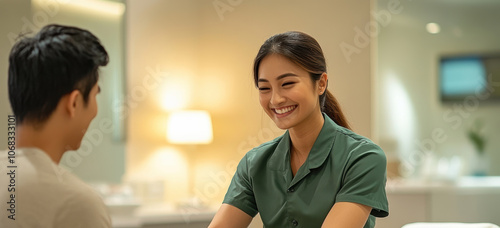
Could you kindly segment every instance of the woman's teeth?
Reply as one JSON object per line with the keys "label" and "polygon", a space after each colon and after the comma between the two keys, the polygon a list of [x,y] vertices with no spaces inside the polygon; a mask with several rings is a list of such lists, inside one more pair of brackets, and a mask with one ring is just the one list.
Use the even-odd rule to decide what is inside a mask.
{"label": "woman's teeth", "polygon": [[275,112],[279,114],[283,114],[291,111],[294,109],[295,109],[296,106],[290,106],[283,108],[279,109],[275,109]]}

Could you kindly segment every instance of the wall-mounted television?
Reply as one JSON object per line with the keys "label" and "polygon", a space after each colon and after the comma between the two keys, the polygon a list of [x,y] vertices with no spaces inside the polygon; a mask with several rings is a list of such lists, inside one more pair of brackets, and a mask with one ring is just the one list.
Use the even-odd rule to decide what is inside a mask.
{"label": "wall-mounted television", "polygon": [[448,102],[464,101],[466,99],[474,99],[491,101],[493,100],[500,101],[500,52],[497,53],[483,54],[444,55],[440,57],[439,64],[439,92],[441,101]]}

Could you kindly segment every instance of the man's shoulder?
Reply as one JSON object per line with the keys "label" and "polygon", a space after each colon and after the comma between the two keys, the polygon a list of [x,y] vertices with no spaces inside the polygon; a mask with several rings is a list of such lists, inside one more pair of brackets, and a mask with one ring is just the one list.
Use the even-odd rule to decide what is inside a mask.
{"label": "man's shoulder", "polygon": [[[35,197],[39,199],[51,199],[58,198],[68,200],[68,197],[81,201],[89,201],[94,202],[101,199],[100,198],[96,191],[69,170],[53,162],[43,155],[39,154],[31,154],[26,152],[33,152],[31,151],[22,151],[16,159],[16,167],[5,171],[12,171],[16,176],[16,192],[25,196],[22,197]],[[0,164],[2,164],[9,161],[4,159],[0,159]],[[0,179],[9,177],[6,175],[1,175]]]}
{"label": "man's shoulder", "polygon": [[[17,157],[17,164],[15,184],[15,191],[9,192],[7,188],[0,188],[0,199],[7,201],[11,194],[15,194],[17,215],[25,220],[26,224],[34,224],[39,220],[45,224],[54,224],[55,220],[66,224],[73,224],[83,218],[92,218],[93,223],[91,227],[110,227],[109,216],[105,205],[98,193],[90,186],[68,170],[52,162],[45,160],[43,156],[33,156],[30,155]],[[4,184],[8,175],[0,175],[0,181]],[[7,161],[3,158],[0,158],[0,165]]]}
{"label": "man's shoulder", "polygon": [[[16,192],[24,197],[35,197],[38,199],[50,199],[59,198],[67,200],[70,196],[73,200],[91,202],[102,201],[95,190],[67,169],[51,161],[49,157],[41,151],[26,149],[18,150],[18,155],[15,159],[15,168],[4,170],[15,172]],[[0,160],[0,165],[9,162],[8,158],[2,157]],[[7,175],[1,175],[0,180],[10,177]],[[1,170],[8,166],[2,165]]]}
{"label": "man's shoulder", "polygon": [[102,200],[96,190],[72,173],[67,169],[63,167],[55,165],[53,172],[51,172],[43,185],[50,185],[52,190],[53,190],[52,194],[59,194],[69,202],[73,201],[80,204],[84,204],[103,205]]}

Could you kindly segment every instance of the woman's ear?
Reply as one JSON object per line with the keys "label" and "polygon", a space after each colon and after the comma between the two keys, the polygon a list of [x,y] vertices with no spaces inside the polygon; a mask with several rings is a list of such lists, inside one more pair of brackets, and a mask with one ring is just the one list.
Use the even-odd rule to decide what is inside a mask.
{"label": "woman's ear", "polygon": [[318,81],[318,91],[319,95],[321,95],[326,91],[328,83],[328,76],[326,72],[324,72],[320,77],[320,79]]}
{"label": "woman's ear", "polygon": [[67,112],[70,117],[74,117],[76,115],[77,109],[78,104],[79,100],[81,94],[79,90],[73,90],[72,92],[66,95],[67,97],[64,102],[65,102],[65,108]]}

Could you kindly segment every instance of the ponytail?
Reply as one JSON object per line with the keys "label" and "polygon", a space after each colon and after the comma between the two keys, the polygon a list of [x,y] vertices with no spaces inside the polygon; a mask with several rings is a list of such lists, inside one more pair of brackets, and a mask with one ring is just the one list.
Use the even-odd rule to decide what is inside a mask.
{"label": "ponytail", "polygon": [[339,103],[332,93],[327,89],[324,94],[320,96],[321,106],[321,110],[327,114],[335,123],[345,128],[352,130],[349,124],[342,111]]}

